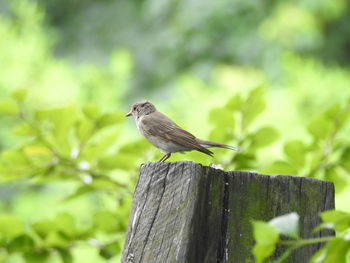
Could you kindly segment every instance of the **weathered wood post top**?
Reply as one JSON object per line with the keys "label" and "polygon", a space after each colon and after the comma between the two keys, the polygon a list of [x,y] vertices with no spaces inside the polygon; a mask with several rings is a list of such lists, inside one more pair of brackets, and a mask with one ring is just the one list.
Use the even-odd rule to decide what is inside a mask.
{"label": "weathered wood post top", "polygon": [[[324,235],[324,232],[313,234],[312,229],[320,223],[319,213],[325,210],[334,209],[334,188],[333,183],[304,177],[275,175],[271,176],[239,171],[227,172],[191,162],[168,162],[166,163],[148,163],[141,166],[139,177],[135,190],[122,259],[122,263],[155,263],[160,262],[213,263],[222,262],[239,263],[254,262],[251,250],[254,244],[252,232],[251,219],[268,221],[274,217],[295,211],[300,215],[301,237],[316,237]],[[286,262],[306,262],[320,245],[313,245],[296,250]],[[284,250],[278,249],[275,256],[281,254]]]}

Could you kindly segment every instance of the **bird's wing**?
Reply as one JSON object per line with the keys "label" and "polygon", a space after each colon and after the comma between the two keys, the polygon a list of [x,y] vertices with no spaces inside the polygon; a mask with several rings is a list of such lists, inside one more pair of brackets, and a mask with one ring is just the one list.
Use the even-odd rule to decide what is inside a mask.
{"label": "bird's wing", "polygon": [[159,137],[166,141],[169,141],[183,146],[187,148],[197,150],[207,154],[212,155],[212,152],[201,146],[197,141],[195,136],[181,128],[166,116],[159,112],[154,112],[154,113],[147,115],[143,117],[140,123],[144,132],[150,135]]}

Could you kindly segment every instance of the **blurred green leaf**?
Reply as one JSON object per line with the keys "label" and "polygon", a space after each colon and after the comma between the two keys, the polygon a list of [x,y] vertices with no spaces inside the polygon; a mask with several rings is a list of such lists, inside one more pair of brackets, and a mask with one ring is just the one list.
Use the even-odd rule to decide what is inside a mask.
{"label": "blurred green leaf", "polygon": [[346,229],[350,228],[350,213],[348,213],[336,210],[330,210],[321,213],[321,218],[323,222],[328,224],[332,224],[334,229],[337,231],[343,231]]}
{"label": "blurred green leaf", "polygon": [[101,111],[98,105],[93,103],[89,103],[83,107],[83,112],[87,118],[92,119],[90,120],[94,120],[96,119],[100,116],[101,112]]}
{"label": "blurred green leaf", "polygon": [[269,224],[265,222],[261,221],[254,221],[252,222],[253,226],[253,230],[254,238],[256,243],[253,249],[253,254],[255,259],[257,263],[261,263],[270,256],[272,255],[275,250],[276,246],[276,242],[277,243],[279,239],[279,235],[275,228]]}
{"label": "blurred green leaf", "polygon": [[3,214],[1,215],[0,216],[0,238],[7,239],[11,239],[23,233],[24,229],[22,219],[19,217],[15,215],[7,214]]}
{"label": "blurred green leaf", "polygon": [[113,129],[105,133],[100,137],[96,138],[98,139],[97,143],[96,141],[89,144],[90,151],[93,151],[95,154],[95,156],[99,156],[101,154],[106,152],[110,147],[114,145],[120,135],[120,130],[118,129]]}
{"label": "blurred green leaf", "polygon": [[293,247],[288,247],[284,252],[278,259],[271,261],[271,263],[282,263],[286,261],[284,260],[288,260],[287,259],[291,254],[293,251]]}
{"label": "blurred green leaf", "polygon": [[18,106],[14,101],[10,100],[0,100],[0,116],[1,114],[8,115],[17,115],[19,112],[20,111]]}
{"label": "blurred green leaf", "polygon": [[348,172],[350,172],[350,147],[346,147],[342,153],[341,157],[340,158],[340,165]]}
{"label": "blurred green leaf", "polygon": [[110,190],[115,191],[118,186],[115,181],[109,180],[104,179],[106,178],[98,178],[98,177],[94,179],[91,185],[95,191],[98,190]]}
{"label": "blurred green leaf", "polygon": [[58,229],[68,236],[71,237],[76,233],[76,229],[74,217],[71,215],[67,213],[61,213],[57,214],[53,222],[57,227]]}
{"label": "blurred green leaf", "polygon": [[333,182],[335,186],[336,193],[340,192],[346,188],[348,180],[347,179],[347,175],[344,175],[342,174],[340,169],[338,169],[338,166],[335,166],[331,165],[324,169],[324,179]]}
{"label": "blurred green leaf", "polygon": [[138,140],[130,142],[125,142],[127,143],[123,144],[119,150],[120,153],[125,154],[135,154],[140,156],[141,154],[150,148],[150,144],[143,138]]}
{"label": "blurred green leaf", "polygon": [[38,134],[38,129],[32,125],[28,123],[22,123],[18,125],[13,129],[13,134],[21,136],[37,136]]}
{"label": "blurred green leaf", "polygon": [[64,198],[64,201],[70,201],[82,196],[88,193],[94,192],[96,190],[90,186],[83,185],[78,188],[72,193]]}
{"label": "blurred green leaf", "polygon": [[289,163],[285,161],[275,161],[273,164],[266,168],[262,170],[262,173],[270,174],[275,175],[275,174],[286,175],[297,175],[298,172],[296,168]]}
{"label": "blurred green leaf", "polygon": [[137,155],[136,157],[135,154],[128,154],[126,153],[122,154],[118,151],[117,153],[109,155],[102,156],[98,161],[98,167],[102,169],[106,169],[109,170],[118,168],[119,169],[130,169],[133,167],[135,167],[135,163],[137,159]]}
{"label": "blurred green leaf", "polygon": [[1,157],[1,158],[4,163],[15,164],[16,164],[17,168],[19,166],[30,166],[31,164],[31,163],[26,155],[22,149],[15,149],[13,150],[3,151]]}
{"label": "blurred green leaf", "polygon": [[299,167],[303,167],[305,163],[305,147],[302,141],[298,140],[293,140],[286,142],[284,146],[284,152],[290,161],[295,165]]}
{"label": "blurred green leaf", "polygon": [[64,107],[45,110],[40,110],[36,111],[35,115],[35,119],[38,121],[48,121],[53,124],[54,128],[53,131],[56,135],[60,135],[68,130],[74,123],[77,117],[77,112],[75,107],[73,106],[68,106]]}
{"label": "blurred green leaf", "polygon": [[346,109],[341,109],[343,108],[339,105],[341,104],[336,104],[332,106],[325,112],[325,114],[328,118],[328,119],[332,120],[333,123],[337,129],[338,129],[342,128],[346,121],[349,117],[350,115],[350,111]]}
{"label": "blurred green leaf", "polygon": [[260,129],[252,135],[252,145],[254,148],[258,148],[267,146],[271,144],[277,140],[279,136],[278,133],[275,128],[271,127],[264,127]]}
{"label": "blurred green leaf", "polygon": [[265,100],[264,98],[265,92],[264,88],[260,87],[253,89],[248,95],[248,97],[244,105],[243,112],[244,128],[248,127],[258,116],[265,108]]}
{"label": "blurred green leaf", "polygon": [[349,240],[345,241],[344,239],[340,238],[334,238],[336,239],[332,240],[326,244],[326,246],[314,254],[310,261],[310,263],[325,263],[346,262],[346,256],[347,254],[350,250],[350,242]]}
{"label": "blurred green leaf", "polygon": [[233,130],[235,123],[233,115],[233,112],[225,108],[214,108],[210,110],[209,115],[209,121],[216,126],[221,128],[222,129],[226,129],[224,128],[229,127]]}
{"label": "blurred green leaf", "polygon": [[[48,149],[44,143],[38,142],[32,141],[34,142],[30,142],[23,146],[21,150],[30,163],[31,163],[32,167],[37,165],[39,166],[45,163],[52,161],[53,156],[54,156],[50,149]],[[34,159],[36,158],[33,158],[38,156],[42,157],[39,159]]]}
{"label": "blurred green leaf", "polygon": [[251,168],[256,167],[256,157],[254,154],[250,153],[240,153],[236,155],[235,154],[233,162],[235,163],[237,168],[235,169],[247,169]]}
{"label": "blurred green leaf", "polygon": [[69,137],[77,119],[77,112],[75,106],[67,106],[65,107],[46,110],[40,110],[36,112],[35,117],[36,121],[44,123],[46,122],[50,132],[48,138],[52,138],[52,142],[57,149],[62,153],[69,156],[71,149]]}
{"label": "blurred green leaf", "polygon": [[101,211],[94,214],[93,218],[94,226],[94,227],[99,230],[107,233],[111,233],[116,232],[119,224],[117,216],[116,217],[115,213],[108,211]]}
{"label": "blurred green leaf", "polygon": [[52,220],[46,219],[44,219],[32,224],[32,227],[35,232],[42,238],[44,238],[52,231],[56,230],[56,226]]}
{"label": "blurred green leaf", "polygon": [[45,241],[48,246],[52,246],[63,247],[68,244],[68,240],[74,237],[77,232],[77,230],[73,216],[67,213],[58,213],[55,218],[51,220],[47,219],[42,220],[37,222],[32,225],[33,230],[43,239],[45,239]]}
{"label": "blurred green leaf", "polygon": [[100,256],[106,259],[109,259],[119,254],[121,251],[120,245],[117,243],[113,243],[106,246],[105,245],[102,249],[101,248],[99,253],[100,255]]}
{"label": "blurred green leaf", "polygon": [[311,134],[317,139],[324,139],[330,136],[334,130],[334,126],[331,121],[327,119],[323,116],[319,116],[321,117],[316,118],[313,120],[311,122],[308,126],[308,129]]}
{"label": "blurred green leaf", "polygon": [[73,258],[70,251],[67,249],[58,248],[57,250],[61,258],[63,263],[71,263],[73,262]]}
{"label": "blurred green leaf", "polygon": [[24,258],[26,263],[43,263],[48,261],[46,261],[49,257],[49,252],[46,250],[40,249],[42,250],[35,250],[29,251],[24,253]]}
{"label": "blurred green leaf", "polygon": [[242,110],[240,109],[243,107],[244,101],[240,95],[239,94],[235,94],[237,95],[232,96],[229,100],[226,105],[226,108],[232,111]]}
{"label": "blurred green leaf", "polygon": [[279,234],[282,234],[295,239],[299,238],[299,216],[297,213],[293,212],[285,215],[276,217],[269,221],[269,224],[275,228]]}
{"label": "blurred green leaf", "polygon": [[210,140],[215,141],[223,143],[225,143],[231,140],[232,140],[233,132],[231,129],[222,128],[222,129],[215,128],[210,132],[209,139]]}
{"label": "blurred green leaf", "polygon": [[[312,153],[310,159],[310,170],[317,173],[317,171],[321,166],[322,162],[323,164],[324,154],[323,149],[317,148],[313,149],[307,149],[308,151],[312,151]],[[315,177],[316,173],[312,174],[311,173],[307,175],[311,177]]]}
{"label": "blurred green leaf", "polygon": [[62,232],[58,232],[54,231],[55,232],[49,232],[47,236],[46,235],[45,244],[48,247],[64,248],[68,246],[70,242],[69,241]]}
{"label": "blurred green leaf", "polygon": [[12,97],[19,102],[23,102],[27,96],[27,90],[25,89],[17,89],[19,90],[15,90],[12,94]]}
{"label": "blurred green leaf", "polygon": [[9,253],[21,252],[32,251],[34,248],[35,243],[33,239],[29,236],[25,234],[21,234],[23,235],[18,236],[12,240],[11,241],[8,246],[7,249]]}
{"label": "blurred green leaf", "polygon": [[106,113],[99,117],[96,122],[96,126],[100,129],[105,127],[123,122],[125,118],[123,114],[121,113]]}
{"label": "blurred green leaf", "polygon": [[94,129],[94,124],[90,121],[84,119],[80,119],[80,120],[76,122],[76,135],[78,139],[82,142],[89,138],[93,133]]}

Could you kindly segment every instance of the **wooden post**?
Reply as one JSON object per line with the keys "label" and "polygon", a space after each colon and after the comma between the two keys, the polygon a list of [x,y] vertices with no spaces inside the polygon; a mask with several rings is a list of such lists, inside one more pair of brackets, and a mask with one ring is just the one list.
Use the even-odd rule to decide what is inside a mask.
{"label": "wooden post", "polygon": [[[310,178],[291,176],[269,176],[246,172],[226,172],[191,162],[168,162],[164,163],[149,163],[141,166],[139,178],[135,190],[122,259],[121,263],[171,263],[175,262],[198,263],[215,263],[220,262],[239,263],[254,262],[252,251],[254,243],[252,232],[251,219],[267,221],[274,217],[295,211],[300,215],[301,231],[301,237],[314,237],[325,236],[325,231],[312,235],[312,229],[320,223],[319,212],[334,208],[334,187],[332,183]],[[318,249],[321,245],[311,245],[295,251],[286,262],[306,262]],[[283,253],[283,248],[278,248],[275,257]]]}

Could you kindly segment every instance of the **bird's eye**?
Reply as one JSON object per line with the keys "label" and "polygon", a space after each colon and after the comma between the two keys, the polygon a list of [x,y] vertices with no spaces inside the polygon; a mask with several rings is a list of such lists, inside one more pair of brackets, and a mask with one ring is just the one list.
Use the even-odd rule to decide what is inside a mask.
{"label": "bird's eye", "polygon": [[133,107],[133,110],[136,110],[136,107]]}

